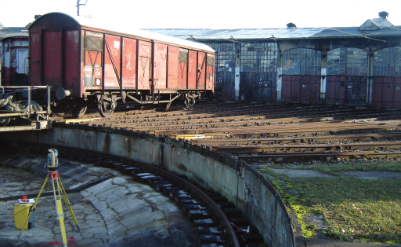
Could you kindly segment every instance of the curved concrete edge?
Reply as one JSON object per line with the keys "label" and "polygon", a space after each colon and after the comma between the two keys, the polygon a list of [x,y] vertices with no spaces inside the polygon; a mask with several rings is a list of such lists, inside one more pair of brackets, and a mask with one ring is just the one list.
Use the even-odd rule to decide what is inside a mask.
{"label": "curved concrete edge", "polygon": [[130,158],[135,161],[147,163],[165,168],[170,171],[187,176],[190,181],[212,190],[220,193],[242,210],[245,217],[249,218],[263,236],[265,243],[272,247],[286,247],[295,246],[295,241],[291,218],[279,194],[270,183],[260,174],[244,162],[240,162],[234,157],[218,154],[205,147],[201,147],[185,142],[173,140],[167,137],[157,136],[139,132],[98,127],[93,127],[77,125],[72,126],[64,125],[63,126],[37,132],[25,132],[1,133],[0,138],[9,142],[16,141],[64,146],[99,152]]}

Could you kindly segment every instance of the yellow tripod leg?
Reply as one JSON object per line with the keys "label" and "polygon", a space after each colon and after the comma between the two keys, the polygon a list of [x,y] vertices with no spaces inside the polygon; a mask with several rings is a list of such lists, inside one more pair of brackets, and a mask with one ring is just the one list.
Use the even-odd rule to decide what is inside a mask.
{"label": "yellow tripod leg", "polygon": [[38,194],[32,207],[30,212],[29,213],[25,222],[23,225],[19,235],[17,241],[19,240],[25,227],[27,226],[28,222],[29,219],[32,213],[35,209],[41,194],[42,193],[47,182],[49,177],[49,175],[48,174]]}
{"label": "yellow tripod leg", "polygon": [[60,186],[60,191],[66,205],[72,218],[74,223],[77,227],[77,228],[80,233],[80,228],[78,222],[72,209],[71,204],[68,198],[67,194],[61,181],[61,180],[60,176],[58,179]]}
{"label": "yellow tripod leg", "polygon": [[57,216],[60,222],[60,228],[62,236],[64,247],[67,247],[67,240],[64,223],[64,216],[61,199],[60,192],[60,187],[58,181],[58,179],[56,179],[56,183],[59,194],[57,197],[55,186],[53,178],[52,180],[53,190],[56,204]]}

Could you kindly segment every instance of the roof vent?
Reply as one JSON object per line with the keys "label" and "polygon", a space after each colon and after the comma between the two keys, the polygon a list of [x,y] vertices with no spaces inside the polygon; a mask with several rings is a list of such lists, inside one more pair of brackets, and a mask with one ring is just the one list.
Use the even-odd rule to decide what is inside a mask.
{"label": "roof vent", "polygon": [[360,26],[358,30],[361,31],[371,31],[380,30],[386,28],[388,28],[394,26],[387,18],[388,14],[389,16],[388,12],[383,11],[379,13],[380,18],[369,19],[366,21]]}
{"label": "roof vent", "polygon": [[378,13],[379,15],[379,17],[387,19],[387,18],[389,15],[389,13],[385,11],[380,12]]}
{"label": "roof vent", "polygon": [[35,15],[34,18],[36,20],[42,16],[43,15]]}
{"label": "roof vent", "polygon": [[285,25],[287,25],[287,29],[293,29],[298,27],[293,23],[291,22],[289,23]]}

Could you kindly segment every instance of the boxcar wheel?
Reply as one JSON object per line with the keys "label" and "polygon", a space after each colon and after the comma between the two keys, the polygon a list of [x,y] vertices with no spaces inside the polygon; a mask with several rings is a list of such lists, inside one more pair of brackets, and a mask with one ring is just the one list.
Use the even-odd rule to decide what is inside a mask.
{"label": "boxcar wheel", "polygon": [[117,103],[116,101],[115,101],[111,103],[107,101],[102,101],[99,105],[98,103],[99,114],[100,112],[101,116],[106,117],[110,116],[114,111],[116,107]]}
{"label": "boxcar wheel", "polygon": [[87,106],[83,106],[79,108],[78,108],[76,113],[77,117],[79,117],[85,115],[86,112],[88,107]]}

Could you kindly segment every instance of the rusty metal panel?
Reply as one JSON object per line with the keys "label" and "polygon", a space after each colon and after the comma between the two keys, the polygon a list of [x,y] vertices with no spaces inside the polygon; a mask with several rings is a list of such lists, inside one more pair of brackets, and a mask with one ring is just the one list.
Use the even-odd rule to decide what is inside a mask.
{"label": "rusty metal panel", "polygon": [[320,76],[314,75],[310,75],[312,76],[301,76],[300,80],[301,82],[300,102],[304,104],[319,104],[320,98]]}
{"label": "rusty metal panel", "polygon": [[310,104],[311,94],[310,76],[300,76],[300,97],[299,102],[305,104]]}
{"label": "rusty metal panel", "polygon": [[301,76],[297,75],[283,75],[283,79],[282,98],[283,102],[294,103],[300,103],[301,98],[301,81],[300,83]]}
{"label": "rusty metal panel", "polygon": [[108,35],[106,33],[105,37],[104,52],[105,50],[104,73],[104,88],[118,88],[120,87],[118,79],[121,77],[120,65],[121,49],[121,42],[120,37],[116,36]]}
{"label": "rusty metal panel", "polygon": [[154,71],[155,89],[166,89],[167,66],[167,45],[166,45],[155,43],[154,47]]}
{"label": "rusty metal panel", "polygon": [[206,79],[206,89],[209,90],[213,90],[214,92],[214,76],[215,60],[215,56],[212,54],[207,54],[207,62]]}
{"label": "rusty metal panel", "polygon": [[320,102],[320,76],[311,76],[313,79],[310,84],[311,88],[311,91],[310,104],[319,104]]}
{"label": "rusty metal panel", "polygon": [[379,107],[393,108],[400,104],[401,99],[400,97],[401,95],[400,84],[397,84],[397,78],[391,77],[377,76],[373,78],[372,104],[372,106]]}
{"label": "rusty metal panel", "polygon": [[150,76],[149,78],[150,72],[150,66],[151,60],[150,62],[151,54],[151,42],[139,41],[138,64],[138,89],[150,89],[150,81],[149,83]]}
{"label": "rusty metal panel", "polygon": [[206,70],[206,62],[207,62],[206,58],[206,54],[201,52],[198,52],[198,60],[197,79],[197,89],[206,89],[205,81],[206,79],[206,74],[205,76]]}
{"label": "rusty metal panel", "polygon": [[314,75],[283,75],[283,79],[282,98],[283,102],[295,103],[312,104],[319,104],[320,96],[320,76]]}
{"label": "rusty metal panel", "polygon": [[122,80],[123,88],[136,88],[136,79],[137,67],[136,62],[137,44],[137,40],[127,38],[123,38],[123,69],[122,73],[123,77]]}
{"label": "rusty metal panel", "polygon": [[377,107],[383,107],[383,77],[374,77],[373,80],[372,102],[372,106]]}
{"label": "rusty metal panel", "polygon": [[291,96],[292,80],[292,76],[290,75],[283,75],[282,78],[282,101],[285,102],[291,102]]}
{"label": "rusty metal panel", "polygon": [[293,103],[300,103],[300,97],[301,93],[300,86],[300,80],[301,76],[297,75],[292,75],[291,78],[292,83],[291,86],[291,98],[290,102]]}
{"label": "rusty metal panel", "polygon": [[346,102],[346,89],[345,76],[333,75],[329,76],[327,76],[326,91],[326,103],[344,105]]}
{"label": "rusty metal panel", "polygon": [[62,60],[62,53],[61,34],[61,30],[56,32],[44,32],[44,49],[43,53],[44,57],[44,65],[43,70],[44,80],[44,84],[49,85],[54,87],[58,87],[62,86],[62,66],[61,68]]}
{"label": "rusty metal panel", "polygon": [[394,94],[395,90],[394,85],[394,77],[386,77],[384,78],[383,89],[383,104],[382,102],[383,107],[390,108],[392,108],[394,104]]}
{"label": "rusty metal panel", "polygon": [[401,108],[401,77],[395,77],[394,80],[394,108]]}
{"label": "rusty metal panel", "polygon": [[179,70],[180,66],[179,61],[179,53],[180,49],[177,47],[169,46],[168,49],[168,73],[167,88],[171,90],[174,89],[178,89],[179,77]]}
{"label": "rusty metal panel", "polygon": [[327,76],[326,79],[326,97],[325,102],[328,104],[335,104],[336,102],[335,92],[336,89],[335,76]]}
{"label": "rusty metal panel", "polygon": [[63,86],[67,89],[78,89],[79,85],[79,75],[80,71],[79,69],[80,65],[79,60],[79,34],[78,30],[73,30],[69,31],[65,31],[65,64],[64,62],[65,68],[65,72],[64,76],[65,80],[65,85]]}
{"label": "rusty metal panel", "polygon": [[189,51],[188,64],[188,89],[196,89],[197,71],[197,52],[195,51]]}
{"label": "rusty metal panel", "polygon": [[180,49],[179,52],[179,76],[178,81],[179,85],[178,85],[180,89],[186,89],[187,85],[187,74],[188,56],[188,50],[184,49]]}
{"label": "rusty metal panel", "polygon": [[347,76],[346,79],[346,104],[349,105],[365,105],[366,103],[366,83],[367,77],[363,76]]}

